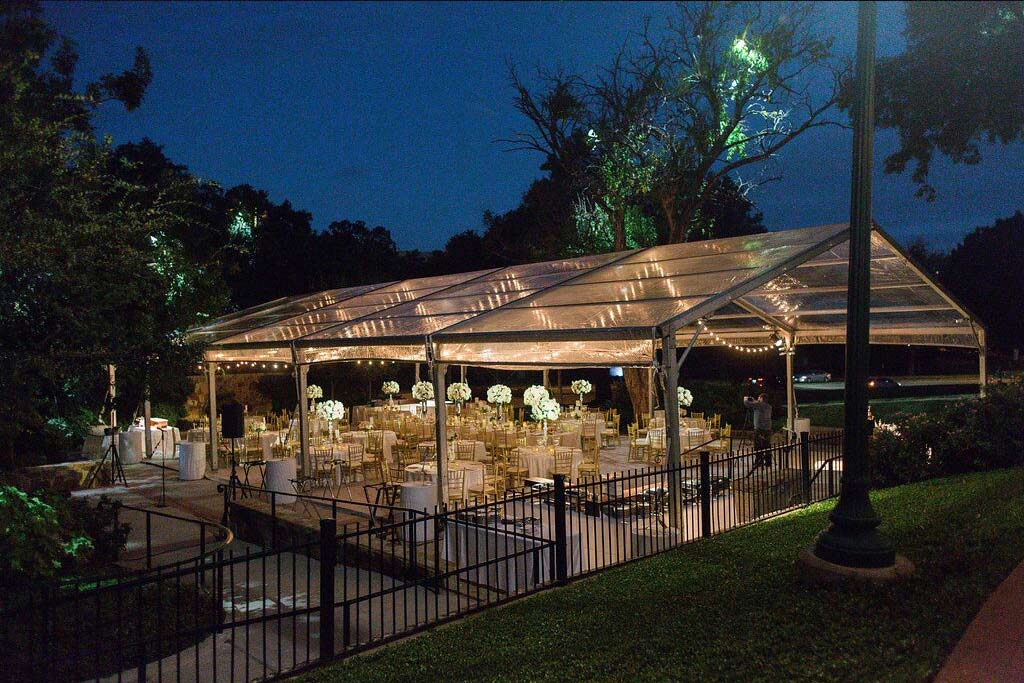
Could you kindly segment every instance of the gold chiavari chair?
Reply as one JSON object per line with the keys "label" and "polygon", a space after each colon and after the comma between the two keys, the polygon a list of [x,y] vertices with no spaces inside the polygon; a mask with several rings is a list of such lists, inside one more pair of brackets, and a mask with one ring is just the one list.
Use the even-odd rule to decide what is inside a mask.
{"label": "gold chiavari chair", "polygon": [[567,479],[571,477],[572,471],[572,461],[573,449],[568,447],[556,447],[554,453],[554,458],[548,472],[549,477],[553,477],[557,474],[563,474]]}
{"label": "gold chiavari chair", "polygon": [[344,445],[348,455],[340,459],[339,466],[344,479],[350,481],[354,481],[358,475],[364,475],[364,448],[361,443],[355,442]]}
{"label": "gold chiavari chair", "polygon": [[466,495],[465,478],[465,470],[461,469],[449,469],[447,473],[447,489],[449,501],[465,500]]}
{"label": "gold chiavari chair", "polygon": [[581,430],[580,434],[582,451],[588,452],[599,448],[597,436],[597,426],[595,421],[585,419],[581,424]]}
{"label": "gold chiavari chair", "polygon": [[474,460],[476,453],[476,443],[472,441],[460,441],[455,441],[455,455],[457,460]]}
{"label": "gold chiavari chair", "polygon": [[416,447],[420,461],[431,461],[435,459],[436,447],[436,443],[429,441],[421,441]]}
{"label": "gold chiavari chair", "polygon": [[665,441],[665,428],[654,428],[649,430],[647,436],[649,447],[649,462],[653,465],[658,465],[664,460],[666,448]]}
{"label": "gold chiavari chair", "polygon": [[602,445],[607,446],[620,444],[620,417],[614,409],[608,411],[608,416],[605,421],[605,428],[601,435]]}
{"label": "gold chiavari chair", "polygon": [[260,481],[262,482],[265,476],[265,464],[259,434],[244,437],[242,451],[235,453],[239,459],[239,464],[243,470],[243,483],[247,486],[251,486],[250,479],[250,473],[255,468],[260,474]]}
{"label": "gold chiavari chair", "polygon": [[321,489],[325,494],[329,493],[334,494],[337,485],[336,478],[336,462],[332,445],[312,447],[311,452],[311,465],[309,478],[313,480],[315,488]]}
{"label": "gold chiavari chair", "polygon": [[723,454],[730,452],[731,448],[731,444],[732,428],[730,424],[727,424],[718,430],[718,438],[708,445],[708,450],[714,453]]}
{"label": "gold chiavari chair", "polygon": [[506,464],[506,475],[509,487],[514,488],[519,488],[523,486],[525,478],[529,475],[529,469],[522,464],[521,454],[518,448],[510,449]]}
{"label": "gold chiavari chair", "polygon": [[483,497],[486,501],[487,496],[499,496],[504,492],[506,484],[507,468],[507,464],[505,459],[501,457],[496,457],[489,463],[485,464],[485,468],[482,485],[480,489],[471,489],[467,492],[473,496]]}
{"label": "gold chiavari chair", "polygon": [[421,459],[417,446],[406,443],[401,443],[392,446],[392,453],[398,464],[400,464],[403,468],[407,465],[418,463]]}
{"label": "gold chiavari chair", "polygon": [[629,447],[627,461],[633,463],[638,463],[645,462],[649,459],[650,449],[649,442],[646,437],[639,436],[639,428],[637,423],[632,423],[627,427],[629,443]]}

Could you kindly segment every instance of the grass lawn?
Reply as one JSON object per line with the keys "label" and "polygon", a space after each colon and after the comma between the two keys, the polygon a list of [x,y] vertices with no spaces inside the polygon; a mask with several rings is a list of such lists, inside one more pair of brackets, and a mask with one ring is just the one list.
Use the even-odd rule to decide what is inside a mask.
{"label": "grass lawn", "polygon": [[829,502],[613,570],[481,614],[308,675],[307,681],[597,680],[920,681],[932,677],[986,597],[1024,556],[1024,471],[1015,469],[941,479],[873,493],[886,532],[919,568],[913,577],[899,584],[880,587],[850,586],[825,589],[800,586],[793,560],[825,525]]}

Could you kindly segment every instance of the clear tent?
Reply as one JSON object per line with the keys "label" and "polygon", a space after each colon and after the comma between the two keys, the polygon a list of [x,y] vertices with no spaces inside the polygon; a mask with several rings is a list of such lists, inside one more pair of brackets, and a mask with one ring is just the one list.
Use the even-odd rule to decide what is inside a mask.
{"label": "clear tent", "polygon": [[[367,359],[393,360],[513,368],[652,366],[665,336],[674,334],[679,345],[764,346],[772,333],[784,337],[788,345],[845,343],[849,227],[844,223],[702,241],[341,289],[278,300],[227,316],[190,331],[190,339],[204,344],[207,362],[282,361],[304,364]],[[979,321],[921,269],[877,226],[871,234],[871,343],[937,345],[984,349],[984,330]]]}

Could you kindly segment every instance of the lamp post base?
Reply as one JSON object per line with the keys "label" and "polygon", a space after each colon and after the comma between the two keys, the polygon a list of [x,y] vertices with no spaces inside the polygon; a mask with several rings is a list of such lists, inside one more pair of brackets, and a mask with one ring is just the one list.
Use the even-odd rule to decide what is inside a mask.
{"label": "lamp post base", "polygon": [[862,581],[874,583],[886,583],[909,576],[915,571],[915,567],[905,556],[895,555],[892,563],[888,566],[876,567],[854,567],[834,563],[824,559],[815,554],[815,548],[809,548],[801,551],[796,562],[798,574],[802,580],[815,585],[828,585],[856,581]]}

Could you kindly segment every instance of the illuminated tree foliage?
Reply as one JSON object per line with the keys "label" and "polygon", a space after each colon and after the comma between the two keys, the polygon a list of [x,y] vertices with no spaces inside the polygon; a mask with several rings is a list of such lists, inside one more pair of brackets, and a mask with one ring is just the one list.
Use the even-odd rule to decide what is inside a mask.
{"label": "illuminated tree foliage", "polygon": [[[629,243],[627,219],[631,207],[655,207],[659,242],[677,242],[713,233],[704,204],[727,188],[742,192],[767,179],[764,162],[771,161],[786,144],[813,127],[835,124],[828,115],[836,101],[839,88],[848,68],[831,57],[831,40],[818,37],[814,6],[808,3],[680,3],[679,14],[663,32],[646,31],[636,48],[621,50],[596,77],[545,71],[536,74],[540,87],[533,91],[513,69],[512,83],[516,93],[515,105],[531,125],[510,139],[514,149],[536,150],[573,180],[583,206],[576,211],[584,238],[594,233],[594,207],[601,209],[612,231],[612,249],[622,249]],[[749,169],[756,169],[751,179],[740,176]]]}
{"label": "illuminated tree foliage", "polygon": [[[976,164],[981,160],[980,143],[1007,143],[1024,139],[1024,2],[906,2],[906,51],[892,58],[879,60],[877,71],[877,126],[898,132],[900,148],[885,160],[886,173],[901,173],[912,163],[912,178],[918,185],[916,195],[934,200],[935,190],[927,181],[931,162],[936,151],[957,163]],[[849,107],[849,98],[844,96],[843,107]]]}

